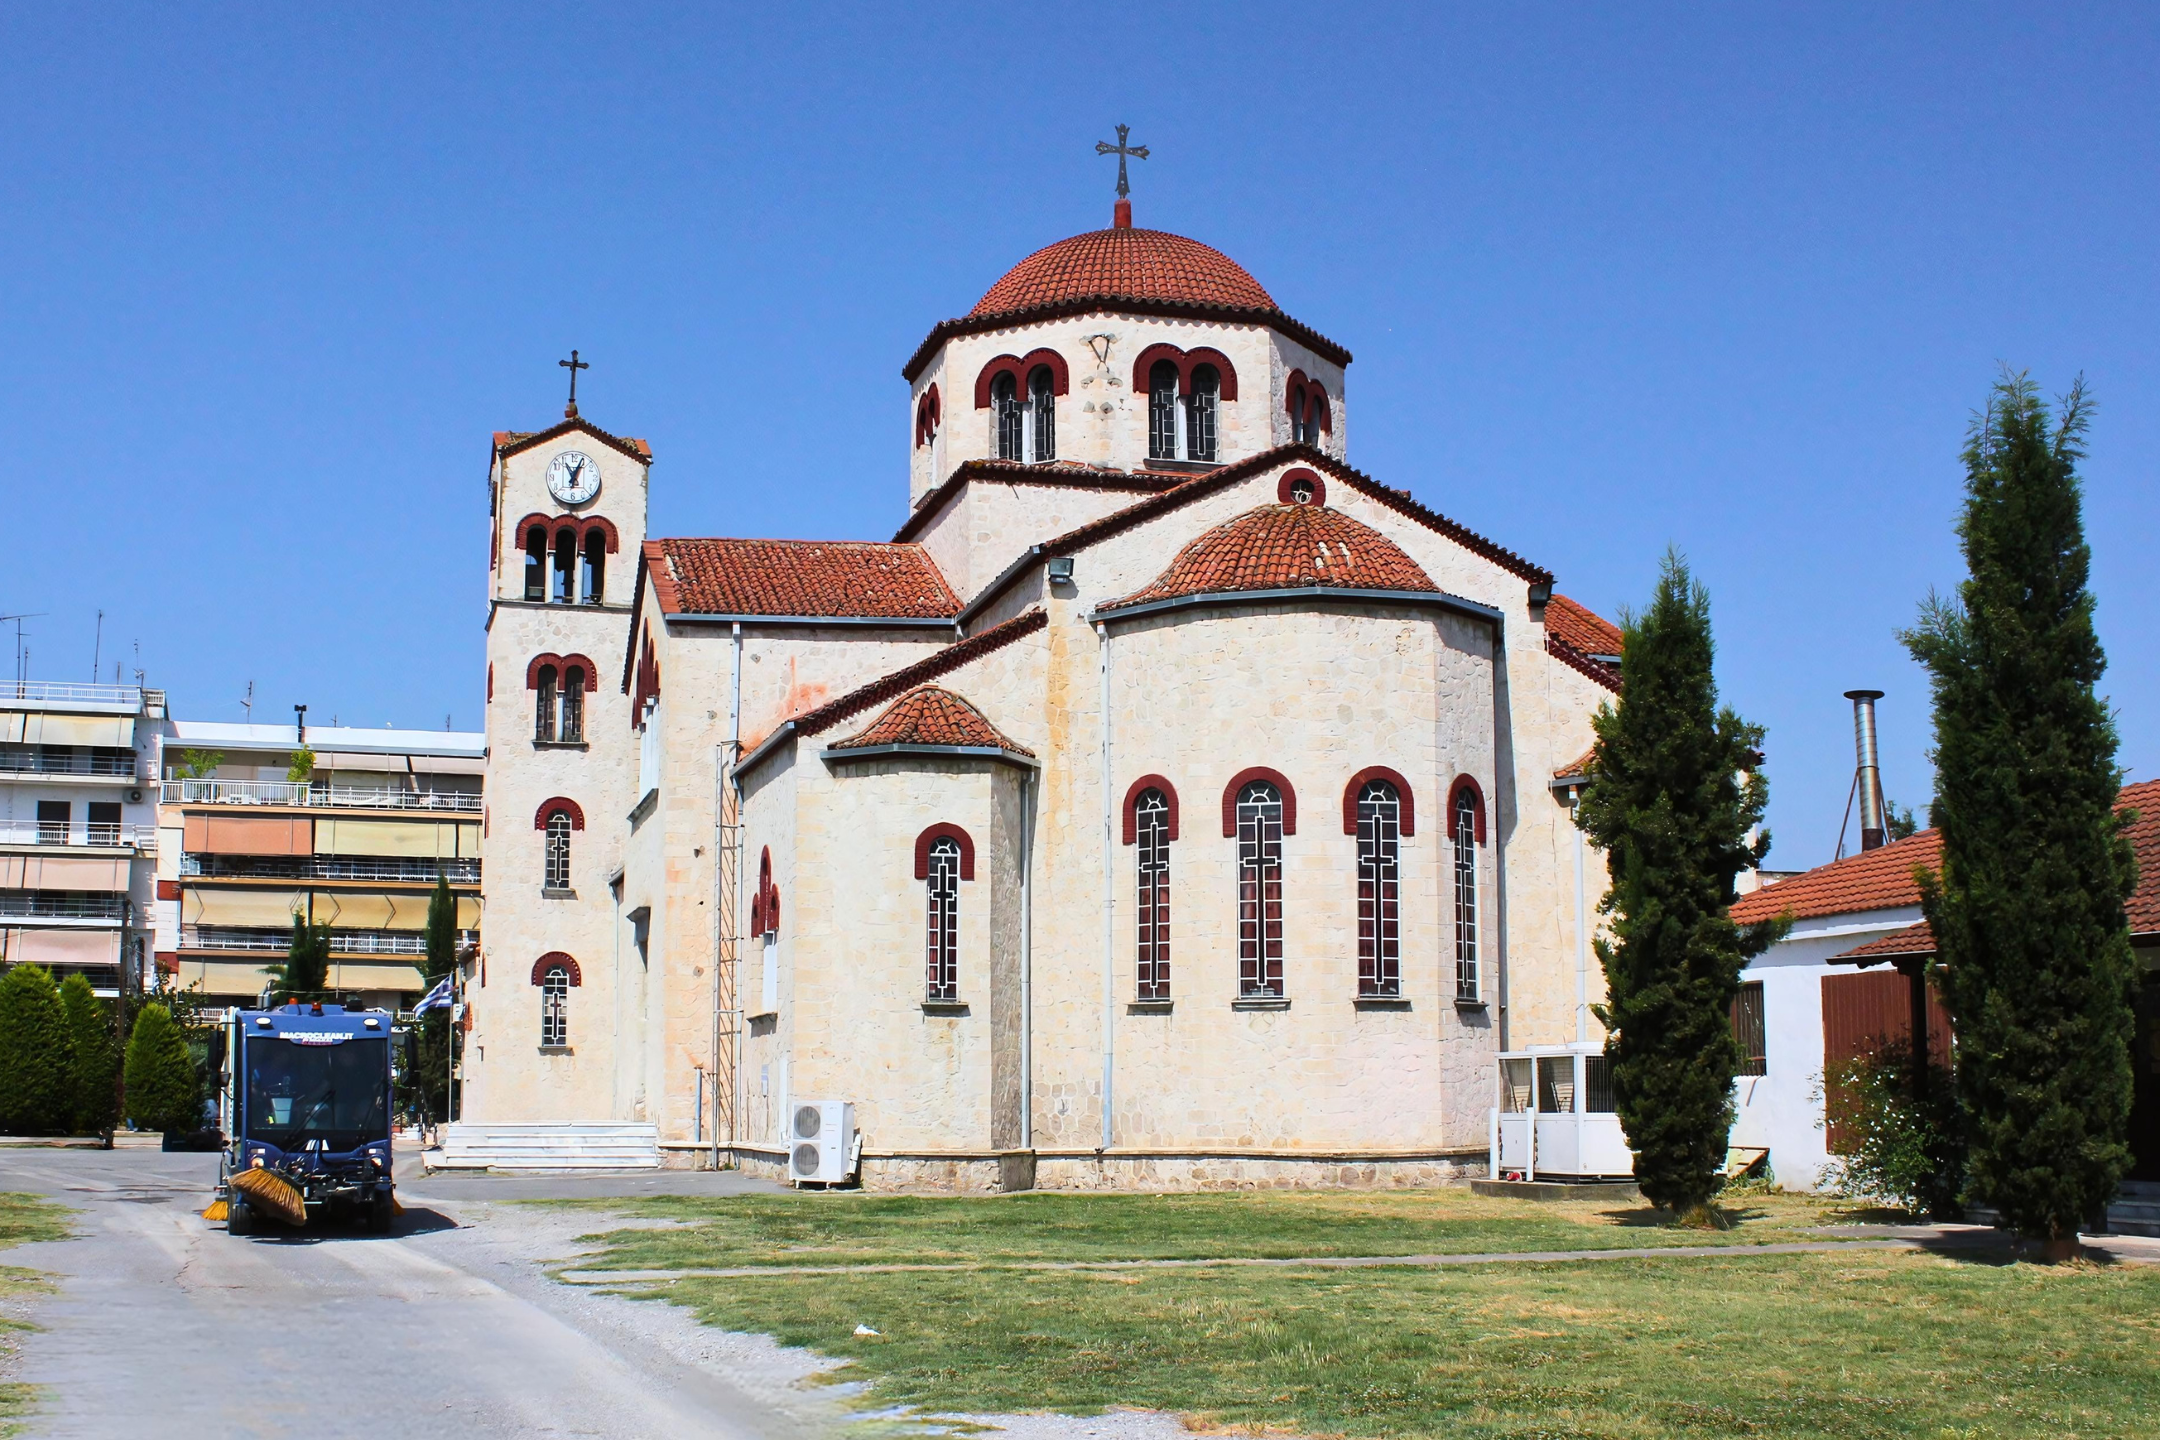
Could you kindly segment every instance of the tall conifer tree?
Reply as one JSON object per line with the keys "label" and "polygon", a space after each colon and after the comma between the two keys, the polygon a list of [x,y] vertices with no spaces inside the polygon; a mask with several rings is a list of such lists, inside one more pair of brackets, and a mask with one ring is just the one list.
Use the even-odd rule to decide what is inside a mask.
{"label": "tall conifer tree", "polygon": [[72,1107],[73,1133],[109,1135],[118,1116],[118,1055],[110,1013],[83,974],[70,974],[58,989],[70,1037],[70,1064],[69,1085]]}
{"label": "tall conifer tree", "polygon": [[330,928],[325,925],[309,925],[303,917],[295,914],[286,962],[271,973],[274,998],[279,1003],[290,1001],[312,1001],[321,998],[327,989],[330,963]]}
{"label": "tall conifer tree", "polygon": [[1742,927],[1729,918],[1737,877],[1767,854],[1769,837],[1751,838],[1764,813],[1768,785],[1758,770],[1763,731],[1717,703],[1709,599],[1676,552],[1667,552],[1653,601],[1645,613],[1624,616],[1620,699],[1595,716],[1596,748],[1577,823],[1606,856],[1611,885],[1599,908],[1611,918],[1611,938],[1597,941],[1609,1002],[1599,1008],[1622,1126],[1634,1153],[1636,1178],[1647,1199],[1684,1217],[1699,1216],[1720,1187],[1732,1112],[1732,1082],[1740,1062],[1729,1014],[1744,964],[1781,934],[1782,922]]}
{"label": "tall conifer tree", "polygon": [[[448,1009],[437,1008],[422,1016],[412,1032],[410,1082],[425,1094],[428,1115],[440,1119],[448,1119],[453,1048],[458,1042]],[[422,972],[424,994],[453,969],[456,962],[456,900],[441,872],[431,900],[426,923],[426,953],[416,967]]]}
{"label": "tall conifer tree", "polygon": [[2079,381],[2053,415],[2026,375],[2004,373],[1973,423],[1965,453],[1967,500],[1958,528],[1969,573],[1954,601],[1932,596],[1904,643],[1931,674],[1938,777],[1932,819],[1942,836],[1941,870],[1923,877],[1923,908],[1938,943],[1935,978],[1956,1030],[1958,1083],[1971,1129],[1969,1187],[2021,1233],[2067,1248],[2086,1219],[2112,1199],[2127,1163],[2133,963],[2123,905],[2134,885],[2134,861],[2113,807],[2121,781],[2112,716],[2095,687],[2106,665],[2095,631],[2077,473],[2091,408]]}
{"label": "tall conifer tree", "polygon": [[59,993],[49,972],[35,964],[21,963],[10,966],[0,980],[0,1132],[19,1135],[68,1134],[73,1116],[73,1098],[69,1086],[69,1032]]}

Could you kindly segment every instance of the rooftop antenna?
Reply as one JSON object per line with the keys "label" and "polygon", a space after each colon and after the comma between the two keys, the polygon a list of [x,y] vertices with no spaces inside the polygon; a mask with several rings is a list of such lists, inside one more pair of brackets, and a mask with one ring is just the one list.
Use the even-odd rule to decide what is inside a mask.
{"label": "rooftop antenna", "polygon": [[21,697],[27,677],[28,652],[23,644],[26,633],[21,622],[29,618],[41,618],[50,612],[24,612],[18,614],[0,615],[0,623],[14,622],[16,634],[16,666],[15,681],[17,698]]}
{"label": "rooftop antenna", "polygon": [[305,715],[308,707],[304,704],[295,704],[293,708],[296,715],[296,729],[298,742],[303,748],[305,745]]}
{"label": "rooftop antenna", "polygon": [[252,699],[256,683],[251,679],[247,681],[245,694],[241,702],[245,718],[249,724],[252,720]]}
{"label": "rooftop antenna", "polygon": [[105,612],[100,608],[96,613],[96,622],[91,683],[96,683],[100,667],[101,655],[102,622]]}

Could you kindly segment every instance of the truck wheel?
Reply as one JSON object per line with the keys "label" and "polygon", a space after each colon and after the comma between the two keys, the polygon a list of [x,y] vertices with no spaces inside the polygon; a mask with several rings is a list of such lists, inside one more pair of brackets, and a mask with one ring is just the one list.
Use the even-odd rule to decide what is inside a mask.
{"label": "truck wheel", "polygon": [[238,1236],[247,1235],[254,1232],[254,1217],[248,1205],[235,1193],[228,1200],[227,1222],[228,1234]]}
{"label": "truck wheel", "polygon": [[369,1207],[367,1218],[368,1229],[373,1233],[386,1234],[392,1230],[395,1212],[395,1205],[390,1192],[378,1192]]}

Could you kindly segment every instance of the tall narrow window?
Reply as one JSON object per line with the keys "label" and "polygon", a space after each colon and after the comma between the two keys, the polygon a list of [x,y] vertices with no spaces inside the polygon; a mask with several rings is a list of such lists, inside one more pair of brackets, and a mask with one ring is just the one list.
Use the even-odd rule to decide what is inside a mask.
{"label": "tall narrow window", "polygon": [[543,975],[541,987],[541,1046],[551,1048],[567,1047],[567,1000],[569,988],[569,976],[565,967],[558,965],[549,968]]}
{"label": "tall narrow window", "polygon": [[1155,364],[1149,373],[1149,458],[1154,459],[1179,459],[1178,431],[1179,427],[1178,372],[1174,362],[1165,360]]}
{"label": "tall narrow window", "polygon": [[1235,812],[1239,853],[1238,890],[1238,930],[1240,995],[1244,998],[1279,998],[1283,993],[1282,839],[1283,835],[1283,805],[1280,791],[1268,781],[1253,781],[1240,790]]}
{"label": "tall narrow window", "polygon": [[567,529],[558,534],[555,547],[551,600],[556,603],[571,603],[575,600],[576,536]]}
{"label": "tall narrow window", "polygon": [[1475,792],[1465,784],[1454,795],[1454,894],[1456,957],[1456,995],[1459,1000],[1474,1001],[1480,997],[1476,836],[1478,804]]}
{"label": "tall narrow window", "polygon": [[570,889],[570,842],[572,823],[568,814],[559,810],[549,816],[545,828],[544,888],[551,891],[564,891]]}
{"label": "tall narrow window", "polygon": [[87,803],[87,843],[94,845],[114,846],[120,843],[122,808],[121,803],[92,801]]}
{"label": "tall narrow window", "polygon": [[1032,459],[1038,463],[1056,459],[1054,384],[1053,374],[1049,366],[1037,366],[1029,376],[1029,406],[1032,435]]}
{"label": "tall narrow window", "polygon": [[1136,999],[1143,1001],[1166,1001],[1170,999],[1170,893],[1168,804],[1162,790],[1151,788],[1143,792],[1134,805],[1134,822],[1137,851],[1137,934]]}
{"label": "tall narrow window", "polygon": [[536,742],[547,743],[557,739],[558,671],[554,665],[541,666],[537,679],[534,738]]}
{"label": "tall narrow window", "polygon": [[580,593],[585,604],[599,604],[603,601],[605,584],[605,535],[597,529],[585,535],[582,548],[583,558]]}
{"label": "tall narrow window", "polygon": [[38,844],[68,844],[71,825],[71,804],[66,801],[38,801],[37,809]]}
{"label": "tall narrow window", "polygon": [[926,1000],[934,1002],[957,1001],[957,937],[961,850],[958,841],[948,836],[937,839],[929,846],[926,882],[926,953],[927,969]]}
{"label": "tall narrow window", "polygon": [[1190,395],[1187,400],[1186,459],[1213,462],[1217,455],[1217,421],[1221,384],[1219,372],[1212,365],[1201,365],[1193,370]]}
{"label": "tall narrow window", "polygon": [[1357,810],[1359,994],[1366,997],[1397,997],[1401,995],[1399,885],[1400,797],[1392,784],[1376,779],[1365,784],[1359,796]]}
{"label": "tall narrow window", "polygon": [[1741,1063],[1738,1074],[1746,1076],[1763,1076],[1767,1074],[1766,1055],[1766,1024],[1763,982],[1747,982],[1738,987],[1731,1006],[1731,1027],[1739,1050]]}
{"label": "tall narrow window", "polygon": [[527,601],[542,601],[546,599],[547,539],[545,530],[535,525],[527,534],[524,597]]}
{"label": "tall narrow window", "polygon": [[992,406],[997,458],[1010,460],[1024,460],[1024,425],[1015,379],[1009,371],[997,376],[992,385]]}
{"label": "tall narrow window", "polygon": [[583,666],[569,666],[565,668],[561,701],[559,738],[566,742],[582,742],[582,724],[583,694],[585,690],[586,674]]}

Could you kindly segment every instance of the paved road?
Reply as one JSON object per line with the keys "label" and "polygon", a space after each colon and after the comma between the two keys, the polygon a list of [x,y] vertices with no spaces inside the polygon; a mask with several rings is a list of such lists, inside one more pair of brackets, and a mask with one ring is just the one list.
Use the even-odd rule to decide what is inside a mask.
{"label": "paved road", "polygon": [[45,1388],[46,1410],[30,1433],[57,1436],[207,1435],[226,1436],[770,1436],[791,1440],[823,1427],[829,1412],[748,1361],[735,1373],[698,1348],[697,1326],[667,1308],[583,1295],[539,1275],[524,1213],[494,1210],[493,1200],[544,1195],[752,1189],[736,1176],[681,1174],[566,1179],[421,1176],[413,1165],[401,1192],[408,1211],[388,1237],[354,1230],[239,1239],[202,1220],[218,1158],[143,1150],[0,1150],[0,1189],[45,1193],[77,1209],[78,1239],[7,1250],[0,1260],[58,1274],[62,1292],[33,1311],[43,1330],[25,1338],[18,1375]]}

